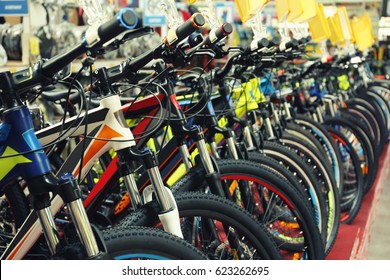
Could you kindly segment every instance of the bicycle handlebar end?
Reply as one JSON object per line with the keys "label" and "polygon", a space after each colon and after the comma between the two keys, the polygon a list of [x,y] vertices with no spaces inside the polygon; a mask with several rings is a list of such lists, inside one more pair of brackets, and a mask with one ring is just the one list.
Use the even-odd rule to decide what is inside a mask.
{"label": "bicycle handlebar end", "polygon": [[205,18],[199,13],[197,13],[193,15],[188,20],[176,28],[169,30],[168,34],[167,35],[164,39],[164,43],[167,47],[171,48],[194,32],[196,30],[204,26],[206,22],[205,23]]}
{"label": "bicycle handlebar end", "polygon": [[132,29],[136,27],[138,23],[138,16],[133,10],[129,8],[124,8],[126,9],[121,9],[117,16],[113,18],[107,22],[101,25],[98,29],[98,34],[100,41],[98,42],[102,45],[108,41],[112,39],[121,33],[127,30]]}
{"label": "bicycle handlebar end", "polygon": [[224,23],[220,28],[211,30],[209,33],[209,34],[206,39],[206,45],[210,45],[215,43],[221,40],[232,33],[233,31],[233,26],[229,23]]}
{"label": "bicycle handlebar end", "polygon": [[116,18],[124,27],[128,29],[132,29],[136,27],[138,24],[138,17],[134,10],[127,8],[125,9],[121,9],[119,13]]}

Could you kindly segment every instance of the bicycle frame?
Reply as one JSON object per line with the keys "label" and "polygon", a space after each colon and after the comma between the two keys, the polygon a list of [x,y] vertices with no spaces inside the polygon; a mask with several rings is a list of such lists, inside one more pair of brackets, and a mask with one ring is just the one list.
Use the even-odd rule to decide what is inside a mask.
{"label": "bicycle frame", "polygon": [[[64,200],[71,214],[78,233],[89,257],[93,258],[99,255],[99,248],[83,207],[77,184],[73,177],[65,174],[58,178],[53,175],[48,159],[35,135],[30,113],[27,107],[20,103],[12,106],[3,112],[3,120],[0,131],[2,136],[0,150],[2,156],[0,162],[4,167],[0,175],[0,186],[1,190],[15,178],[22,177],[28,184],[29,191],[33,198],[32,203],[34,209],[13,239],[1,257],[1,259],[15,259],[23,257],[43,232],[52,255],[56,253],[60,242],[52,214],[56,212],[51,206],[49,192],[58,193]],[[10,89],[10,93],[2,92],[2,100],[14,99],[13,84],[3,83],[4,90]],[[2,81],[9,79],[10,72],[4,72],[0,77]],[[35,237],[33,233],[39,230],[39,234]],[[30,223],[31,219],[35,220],[34,226]]]}

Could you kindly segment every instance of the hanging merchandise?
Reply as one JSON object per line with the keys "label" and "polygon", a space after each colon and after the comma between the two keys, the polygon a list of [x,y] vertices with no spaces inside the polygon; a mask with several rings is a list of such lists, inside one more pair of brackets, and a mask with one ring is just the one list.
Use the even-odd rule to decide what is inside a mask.
{"label": "hanging merchandise", "polygon": [[329,39],[330,39],[332,45],[342,44],[344,40],[344,38],[342,32],[339,27],[335,22],[334,17],[331,16],[327,18],[329,29],[330,27],[330,34],[331,34]]}
{"label": "hanging merchandise", "polygon": [[235,0],[238,10],[240,14],[241,20],[244,22],[248,21],[251,18],[258,14],[258,11],[262,10],[265,5],[270,1],[268,0]]}
{"label": "hanging merchandise", "polygon": [[0,35],[1,43],[6,51],[8,59],[11,60],[21,60],[22,56],[21,35],[22,37],[23,28],[22,24],[16,24],[12,25],[7,23],[0,26]]}
{"label": "hanging merchandise", "polygon": [[69,49],[76,44],[81,37],[81,33],[83,29],[86,29],[83,27],[79,27],[67,21],[65,21],[60,24],[56,26],[55,26],[53,35],[56,42],[56,54],[61,53]]}
{"label": "hanging merchandise", "polygon": [[52,58],[55,53],[56,41],[53,37],[52,30],[50,26],[46,25],[41,27],[37,30],[35,35],[39,38],[40,54],[42,58]]}
{"label": "hanging merchandise", "polygon": [[138,56],[150,49],[150,45],[156,45],[161,41],[161,37],[156,33],[151,33],[153,34],[143,36],[139,38],[136,38],[132,40],[130,40],[121,45],[119,49],[119,55],[124,58],[129,58]]}

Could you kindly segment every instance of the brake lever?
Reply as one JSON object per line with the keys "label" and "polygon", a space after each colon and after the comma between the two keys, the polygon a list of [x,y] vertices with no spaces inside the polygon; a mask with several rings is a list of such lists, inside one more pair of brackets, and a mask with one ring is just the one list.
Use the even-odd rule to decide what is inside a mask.
{"label": "brake lever", "polygon": [[201,49],[201,48],[204,44],[205,41],[204,41],[203,35],[202,38],[203,40],[199,40],[197,43],[196,41],[197,45],[192,46],[192,48],[186,51],[184,51],[186,58],[187,59],[191,58],[197,51]]}
{"label": "brake lever", "polygon": [[276,58],[275,60],[272,56],[262,56],[260,60],[261,62],[265,62],[274,63],[276,62]]}
{"label": "brake lever", "polygon": [[[220,44],[215,44],[210,48],[215,54],[214,58],[222,58],[226,57],[229,53],[223,49],[224,45],[224,43],[220,42]],[[207,49],[209,48],[204,48]]]}
{"label": "brake lever", "polygon": [[199,49],[195,51],[190,55],[194,56],[192,55],[205,55],[209,56],[213,58],[217,55],[216,54],[212,49]]}
{"label": "brake lever", "polygon": [[113,51],[117,49],[123,44],[128,41],[131,40],[147,35],[152,34],[155,30],[151,27],[146,26],[148,27],[143,27],[136,29],[131,30],[127,32],[122,35],[122,38],[117,38],[108,45],[104,47],[104,51],[107,52]]}
{"label": "brake lever", "polygon": [[239,47],[229,47],[227,50],[228,53],[233,52],[242,52],[243,50],[243,48]]}

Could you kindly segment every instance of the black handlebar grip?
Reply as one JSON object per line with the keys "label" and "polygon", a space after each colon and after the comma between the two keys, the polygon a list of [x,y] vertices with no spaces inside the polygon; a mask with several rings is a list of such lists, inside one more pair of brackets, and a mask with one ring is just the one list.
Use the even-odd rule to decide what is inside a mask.
{"label": "black handlebar grip", "polygon": [[293,43],[290,41],[285,44],[285,49],[289,49],[293,47]]}
{"label": "black handlebar grip", "polygon": [[229,23],[224,23],[220,28],[211,30],[205,41],[205,45],[208,46],[212,44],[216,43],[232,33],[233,31],[233,26]]}
{"label": "black handlebar grip", "polygon": [[298,47],[299,44],[297,40],[295,39],[291,39],[291,41],[287,42],[286,45],[286,49],[294,48]]}
{"label": "black handlebar grip", "polygon": [[304,37],[299,40],[299,44],[301,45],[309,43],[311,40],[312,39],[311,36],[306,36],[308,37]]}
{"label": "black handlebar grip", "polygon": [[267,48],[271,47],[270,41],[268,39],[264,38],[262,38],[262,39],[258,41],[258,49]]}
{"label": "black handlebar grip", "polygon": [[299,44],[298,40],[294,39],[291,40],[292,46],[293,48],[297,48],[299,45]]}
{"label": "black handlebar grip", "polygon": [[280,38],[275,36],[276,37],[273,37],[270,41],[270,47],[274,47],[279,45],[281,41],[280,42]]}
{"label": "black handlebar grip", "polygon": [[299,45],[303,45],[306,44],[307,40],[306,42],[306,38],[302,37],[304,38],[299,39],[298,41]]}
{"label": "black handlebar grip", "polygon": [[264,48],[268,48],[270,44],[269,40],[265,38],[263,38],[257,41],[253,40],[249,47],[247,48],[246,52],[254,52],[259,50],[260,49]]}
{"label": "black handlebar grip", "polygon": [[187,37],[195,31],[205,25],[205,18],[199,13],[197,13],[193,15],[188,20],[179,26],[175,29],[170,29],[167,35],[164,39],[164,44],[168,47],[174,47],[176,43],[178,43]]}
{"label": "black handlebar grip", "polygon": [[108,41],[114,38],[118,35],[127,30],[132,29],[136,27],[138,23],[138,17],[136,13],[130,8],[121,9],[116,17],[101,25],[98,29],[98,34],[100,39],[99,43],[102,45]]}

